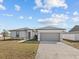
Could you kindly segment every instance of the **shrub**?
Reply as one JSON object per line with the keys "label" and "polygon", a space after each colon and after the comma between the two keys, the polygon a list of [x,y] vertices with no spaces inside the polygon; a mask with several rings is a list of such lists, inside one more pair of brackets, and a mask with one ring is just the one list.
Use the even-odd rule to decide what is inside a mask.
{"label": "shrub", "polygon": [[38,36],[36,35],[34,35],[33,39],[27,40],[30,41],[37,41],[38,40]]}

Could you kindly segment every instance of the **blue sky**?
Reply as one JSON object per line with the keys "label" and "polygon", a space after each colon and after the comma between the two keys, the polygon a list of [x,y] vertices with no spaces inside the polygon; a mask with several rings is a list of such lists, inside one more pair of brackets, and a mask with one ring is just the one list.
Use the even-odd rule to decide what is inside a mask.
{"label": "blue sky", "polygon": [[79,25],[79,0],[0,0],[0,27],[1,31],[3,29],[10,29],[21,28],[25,27],[36,28],[43,26],[51,26],[65,28],[68,30],[72,28],[73,26],[78,25]]}

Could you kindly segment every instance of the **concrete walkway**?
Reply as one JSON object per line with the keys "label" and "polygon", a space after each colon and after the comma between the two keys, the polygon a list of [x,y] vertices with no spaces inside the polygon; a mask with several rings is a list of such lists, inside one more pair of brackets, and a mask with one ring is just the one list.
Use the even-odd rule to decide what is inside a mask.
{"label": "concrete walkway", "polygon": [[49,42],[41,41],[37,52],[36,59],[79,59],[79,50],[76,49],[70,46],[60,42]]}

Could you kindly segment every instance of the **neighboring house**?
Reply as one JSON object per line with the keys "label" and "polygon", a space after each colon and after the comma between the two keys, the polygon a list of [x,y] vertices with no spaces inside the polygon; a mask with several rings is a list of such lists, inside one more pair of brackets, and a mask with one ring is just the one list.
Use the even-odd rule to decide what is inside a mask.
{"label": "neighboring house", "polygon": [[79,41],[79,25],[74,26],[69,32],[67,32],[62,34],[62,38],[64,39],[76,41]]}
{"label": "neighboring house", "polygon": [[10,30],[11,34],[11,37],[14,38],[24,38],[28,40],[33,38],[35,34],[36,35],[38,36],[38,41],[60,41],[61,37],[61,35],[60,34],[66,31],[64,30],[66,29],[59,28],[48,26],[46,27],[42,27],[37,29],[23,28],[18,29],[14,30]]}
{"label": "neighboring house", "polygon": [[79,33],[79,25],[77,25],[73,27],[69,32],[70,33]]}

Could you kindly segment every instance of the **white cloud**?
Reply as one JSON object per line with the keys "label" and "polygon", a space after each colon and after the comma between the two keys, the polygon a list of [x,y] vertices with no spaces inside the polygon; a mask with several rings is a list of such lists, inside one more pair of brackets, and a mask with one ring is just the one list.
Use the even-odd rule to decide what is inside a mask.
{"label": "white cloud", "polygon": [[[72,15],[66,14],[52,14],[51,17],[47,18],[43,18],[39,19],[38,20],[39,23],[45,25],[50,25],[61,26],[65,28],[66,27],[67,28],[71,28],[69,27],[75,25],[78,25],[79,23],[79,12],[75,11],[75,13],[74,11]],[[68,25],[70,22],[70,26],[69,25]]]}
{"label": "white cloud", "polygon": [[19,19],[23,19],[30,20],[32,19],[32,16],[19,16]]}
{"label": "white cloud", "polygon": [[36,3],[37,8],[39,8],[43,6],[42,3],[42,1],[40,0],[35,0],[35,5]]}
{"label": "white cloud", "polygon": [[20,16],[19,19],[24,19],[24,16]]}
{"label": "white cloud", "polygon": [[0,14],[3,16],[13,16],[13,14]]}
{"label": "white cloud", "polygon": [[72,16],[73,23],[74,22],[78,22],[79,20],[79,13],[76,11],[75,11]]}
{"label": "white cloud", "polygon": [[28,19],[32,19],[31,15],[30,17],[29,15]]}
{"label": "white cloud", "polygon": [[16,11],[20,11],[21,7],[18,5],[14,5]]}
{"label": "white cloud", "polygon": [[4,5],[0,4],[0,10],[6,10],[6,7]]}
{"label": "white cloud", "polygon": [[3,3],[3,0],[0,0],[0,3]]}
{"label": "white cloud", "polygon": [[49,11],[53,8],[57,7],[57,8],[61,7],[59,8],[67,9],[68,7],[68,6],[65,1],[66,0],[35,0],[36,8],[47,10]]}
{"label": "white cloud", "polygon": [[50,18],[40,19],[38,21],[39,23],[49,25],[56,25],[61,24],[66,22],[69,18],[67,15],[61,14],[53,14]]}
{"label": "white cloud", "polygon": [[39,10],[44,13],[49,13],[50,12],[51,14],[51,11],[44,9]]}
{"label": "white cloud", "polygon": [[76,10],[73,14],[74,15],[79,15],[79,14]]}
{"label": "white cloud", "polygon": [[3,0],[0,0],[0,10],[6,10],[6,8],[3,4]]}

